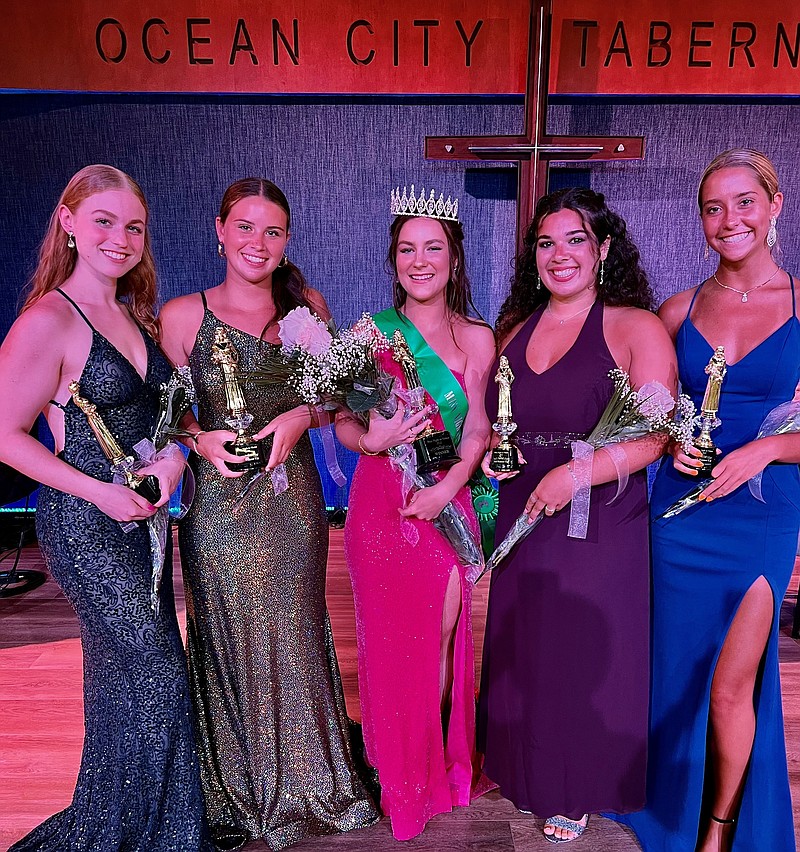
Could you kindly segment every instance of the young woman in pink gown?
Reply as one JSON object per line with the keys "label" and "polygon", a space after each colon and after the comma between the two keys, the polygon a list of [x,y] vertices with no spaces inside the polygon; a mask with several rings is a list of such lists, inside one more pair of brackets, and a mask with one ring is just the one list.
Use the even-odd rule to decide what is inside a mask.
{"label": "young woman in pink gown", "polygon": [[[362,453],[353,479],[345,541],[356,607],[360,697],[367,758],[378,771],[382,791],[381,808],[390,817],[394,836],[401,841],[418,835],[432,816],[464,805],[493,786],[482,774],[475,748],[474,667],[471,622],[471,587],[452,547],[432,523],[448,502],[455,500],[464,510],[477,535],[477,524],[467,484],[488,445],[489,427],[482,399],[495,350],[491,328],[468,315],[471,305],[469,282],[464,269],[463,231],[458,221],[400,214],[392,223],[389,262],[395,274],[394,307],[375,316],[378,326],[389,338],[396,327],[403,332],[415,357],[422,385],[434,394],[440,413],[432,405],[405,420],[403,403],[392,420],[374,416],[368,430],[343,414],[337,418],[337,435],[346,446]],[[438,476],[438,483],[403,496],[402,476],[385,452],[391,447],[409,442],[430,423],[438,430],[450,424],[461,461]],[[399,366],[384,352],[385,367],[405,386]]]}

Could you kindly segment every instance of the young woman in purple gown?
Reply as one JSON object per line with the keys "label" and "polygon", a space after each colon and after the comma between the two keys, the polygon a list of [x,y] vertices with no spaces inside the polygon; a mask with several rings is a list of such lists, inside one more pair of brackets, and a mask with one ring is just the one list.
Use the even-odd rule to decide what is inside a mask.
{"label": "young woman in purple gown", "polygon": [[[497,533],[499,542],[523,510],[533,517],[543,509],[548,518],[493,571],[483,659],[478,734],[487,773],[519,809],[545,817],[544,836],[553,842],[573,841],[583,833],[590,812],[636,810],[644,805],[648,704],[649,576],[646,466],[661,455],[665,441],[653,436],[619,444],[624,458],[615,462],[605,449],[594,453],[588,530],[585,538],[568,538],[574,472],[569,445],[592,431],[614,390],[609,371],[618,366],[629,373],[634,388],[655,379],[674,392],[676,373],[674,350],[662,324],[651,312],[651,290],[623,220],[607,208],[603,196],[586,189],[569,189],[542,198],[527,233],[510,294],[499,313],[497,339],[513,370],[512,404],[518,443],[527,462],[518,476],[502,475]],[[615,500],[619,466],[631,473],[628,485]],[[497,411],[497,386],[491,382],[486,406],[490,417]]]}

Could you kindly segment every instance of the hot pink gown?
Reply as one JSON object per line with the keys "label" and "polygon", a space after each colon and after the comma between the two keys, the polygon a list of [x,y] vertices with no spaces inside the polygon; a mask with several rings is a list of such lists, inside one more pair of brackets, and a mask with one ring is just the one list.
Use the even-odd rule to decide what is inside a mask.
{"label": "hot pink gown", "polygon": [[[398,511],[402,504],[401,475],[386,456],[361,456],[353,478],[345,537],[346,552],[354,594],[357,628],[359,683],[364,738],[368,760],[378,771],[382,791],[380,807],[391,820],[393,834],[398,841],[416,837],[431,817],[465,805],[494,786],[482,775],[480,758],[475,749],[474,659],[471,619],[471,588],[451,546],[430,521],[404,520]],[[452,569],[457,570],[461,586],[461,612],[455,632],[452,701],[446,744],[443,740],[439,690],[441,621],[446,589]],[[477,535],[477,522],[467,487],[456,496]],[[387,359],[385,369],[399,376],[397,365]],[[444,428],[438,414],[432,420],[437,429]]]}

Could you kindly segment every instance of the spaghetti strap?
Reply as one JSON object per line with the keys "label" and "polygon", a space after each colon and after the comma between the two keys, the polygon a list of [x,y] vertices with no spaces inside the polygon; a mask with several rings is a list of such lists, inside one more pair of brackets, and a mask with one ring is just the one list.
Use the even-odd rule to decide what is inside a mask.
{"label": "spaghetti strap", "polygon": [[55,288],[55,292],[57,292],[64,297],[67,301],[71,303],[74,308],[83,319],[93,332],[98,332],[85,314],[74,300],[60,288]]}
{"label": "spaghetti strap", "polygon": [[690,318],[691,312],[693,308],[696,299],[706,282],[702,282],[697,288],[691,300],[689,307],[687,311],[686,318]]}
{"label": "spaghetti strap", "polygon": [[200,295],[202,302],[204,310],[208,310],[208,308],[206,296],[205,291],[200,291]]}
{"label": "spaghetti strap", "polygon": [[792,297],[792,317],[796,316],[796,297],[794,279],[793,275],[791,273],[787,272],[790,282]]}

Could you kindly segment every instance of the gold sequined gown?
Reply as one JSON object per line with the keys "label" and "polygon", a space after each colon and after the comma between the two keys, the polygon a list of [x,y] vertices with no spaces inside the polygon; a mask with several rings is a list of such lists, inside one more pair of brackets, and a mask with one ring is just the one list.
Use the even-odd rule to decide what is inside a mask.
{"label": "gold sequined gown", "polygon": [[[234,508],[248,474],[239,479],[223,479],[208,461],[191,454],[198,487],[192,508],[180,526],[180,546],[186,587],[189,669],[207,811],[211,827],[225,826],[263,840],[272,851],[282,849],[307,837],[337,833],[369,825],[379,816],[355,769],[348,737],[348,723],[325,599],[325,583],[328,534],[321,487],[309,437],[306,432],[286,460],[289,489],[276,496],[267,477],[252,487],[238,513]],[[210,350],[216,327],[224,326],[239,353],[240,369],[249,369],[264,342],[221,322],[206,308],[189,361],[198,396],[199,422],[203,430],[225,428],[225,393],[219,368],[210,362]],[[257,428],[299,403],[296,397],[283,385],[245,392]]]}

